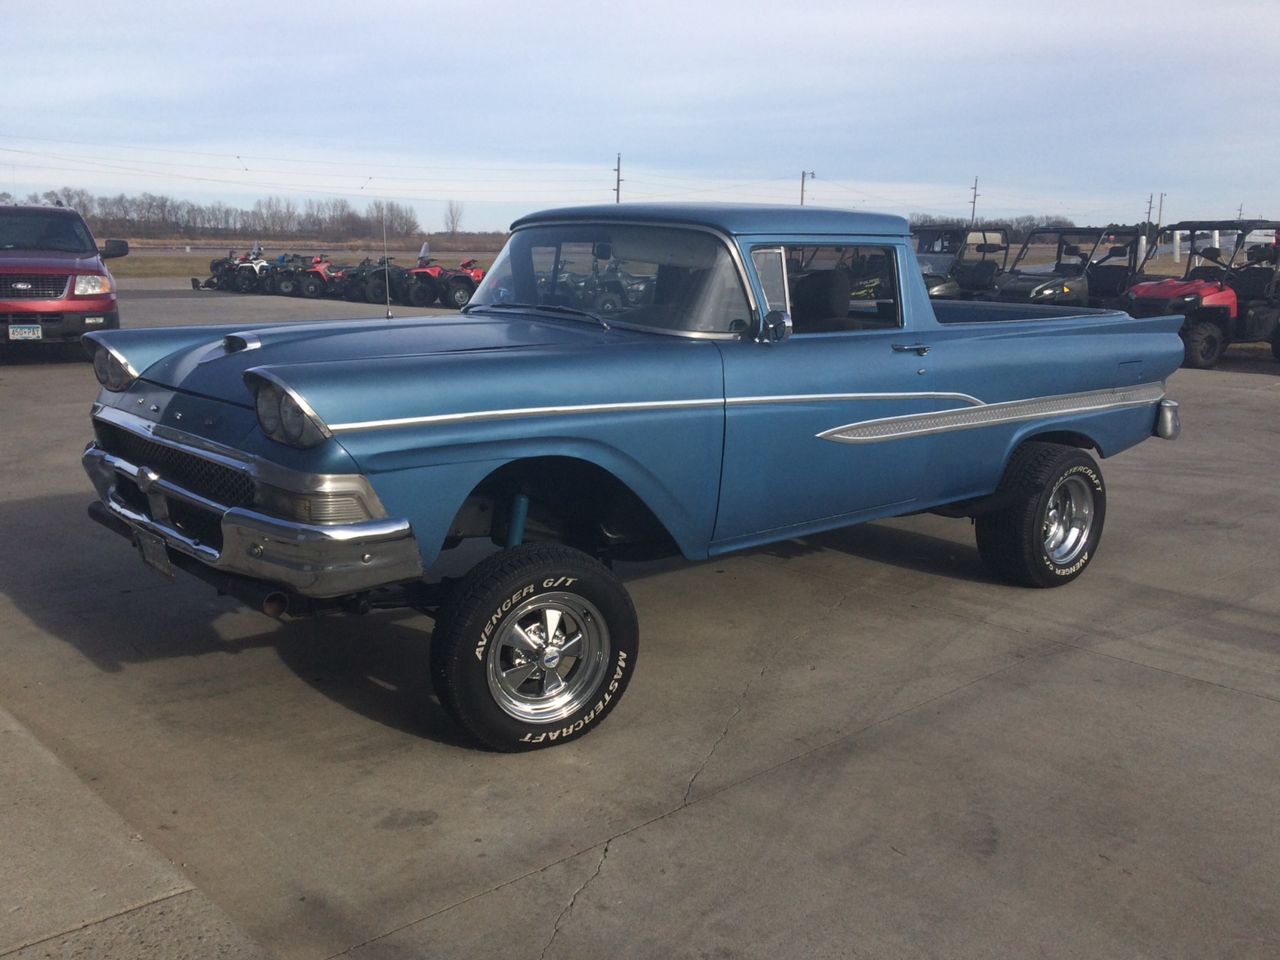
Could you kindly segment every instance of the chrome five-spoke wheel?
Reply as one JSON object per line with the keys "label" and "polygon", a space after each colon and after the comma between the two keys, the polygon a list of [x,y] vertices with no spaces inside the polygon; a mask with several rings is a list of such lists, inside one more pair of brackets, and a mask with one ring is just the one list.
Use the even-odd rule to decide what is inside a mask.
{"label": "chrome five-spoke wheel", "polygon": [[600,613],[582,597],[566,593],[547,593],[525,602],[507,619],[488,651],[487,673],[490,692],[503,711],[519,720],[535,722],[555,721],[574,714],[596,693],[609,657],[609,633]]}

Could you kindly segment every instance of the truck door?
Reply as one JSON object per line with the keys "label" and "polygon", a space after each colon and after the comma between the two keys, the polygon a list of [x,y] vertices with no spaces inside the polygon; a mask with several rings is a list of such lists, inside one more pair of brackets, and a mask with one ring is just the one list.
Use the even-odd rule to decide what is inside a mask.
{"label": "truck door", "polygon": [[902,269],[918,269],[905,250],[883,241],[845,244],[819,243],[751,250],[770,310],[789,309],[793,325],[791,337],[779,343],[720,342],[725,370],[726,428],[720,500],[712,553],[897,512],[935,487],[924,475],[928,437],[867,440],[866,422],[953,407],[962,401],[932,392],[923,352],[929,345],[917,342],[902,295]]}

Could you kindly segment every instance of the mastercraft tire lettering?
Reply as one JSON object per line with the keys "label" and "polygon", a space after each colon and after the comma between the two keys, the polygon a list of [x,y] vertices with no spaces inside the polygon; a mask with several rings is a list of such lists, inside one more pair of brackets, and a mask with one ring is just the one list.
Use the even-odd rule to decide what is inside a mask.
{"label": "mastercraft tire lettering", "polygon": [[601,564],[579,551],[557,544],[529,544],[500,552],[478,565],[464,579],[438,621],[432,640],[431,661],[436,692],[447,711],[474,739],[495,750],[509,751],[527,750],[571,740],[595,728],[616,705],[629,683],[638,647],[638,628],[634,608],[622,584]]}

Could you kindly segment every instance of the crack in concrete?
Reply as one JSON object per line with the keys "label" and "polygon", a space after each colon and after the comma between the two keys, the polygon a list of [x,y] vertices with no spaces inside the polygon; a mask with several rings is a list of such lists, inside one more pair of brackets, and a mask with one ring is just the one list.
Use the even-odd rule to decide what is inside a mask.
{"label": "crack in concrete", "polygon": [[[727,736],[734,722],[743,709],[752,686],[761,678],[776,659],[782,649],[792,646],[799,639],[799,635],[790,639],[785,646],[781,645],[774,652],[762,665],[758,673],[750,678],[739,695],[733,711],[726,721],[720,733],[689,780],[680,805],[675,809],[680,809],[688,805],[695,782],[709,764],[720,744]],[[837,606],[843,602],[848,592],[837,601]]]}
{"label": "crack in concrete", "polygon": [[575,890],[570,899],[557,918],[550,938],[540,953],[539,960],[545,960],[547,954],[554,943],[561,929],[563,921],[572,910],[580,896],[586,889],[600,874],[607,858],[611,844],[616,837],[605,842],[600,858],[593,873]]}
{"label": "crack in concrete", "polygon": [[[578,889],[557,921],[557,928],[583,891],[600,873],[610,846],[614,841],[667,819],[689,806],[770,774],[782,768],[857,737],[873,729],[1032,661],[1060,654],[1071,647],[1053,641],[1045,650],[1014,661],[883,717],[809,747],[799,753],[716,788],[703,797],[683,803],[621,831],[605,841],[600,862],[592,876]],[[336,960],[358,949],[430,920],[564,863],[592,849],[587,847],[568,854],[544,865],[443,906],[418,918],[331,954],[326,960]],[[752,682],[764,673],[764,668]],[[551,946],[550,941],[542,954]]]}

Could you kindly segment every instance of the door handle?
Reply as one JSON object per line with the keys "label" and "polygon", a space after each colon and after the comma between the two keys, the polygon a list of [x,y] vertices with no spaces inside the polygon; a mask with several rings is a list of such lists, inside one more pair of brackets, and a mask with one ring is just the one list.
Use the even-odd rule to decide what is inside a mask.
{"label": "door handle", "polygon": [[913,352],[922,357],[928,354],[931,348],[928,344],[916,343],[914,344],[892,344],[891,349],[896,352],[904,353],[909,352]]}

